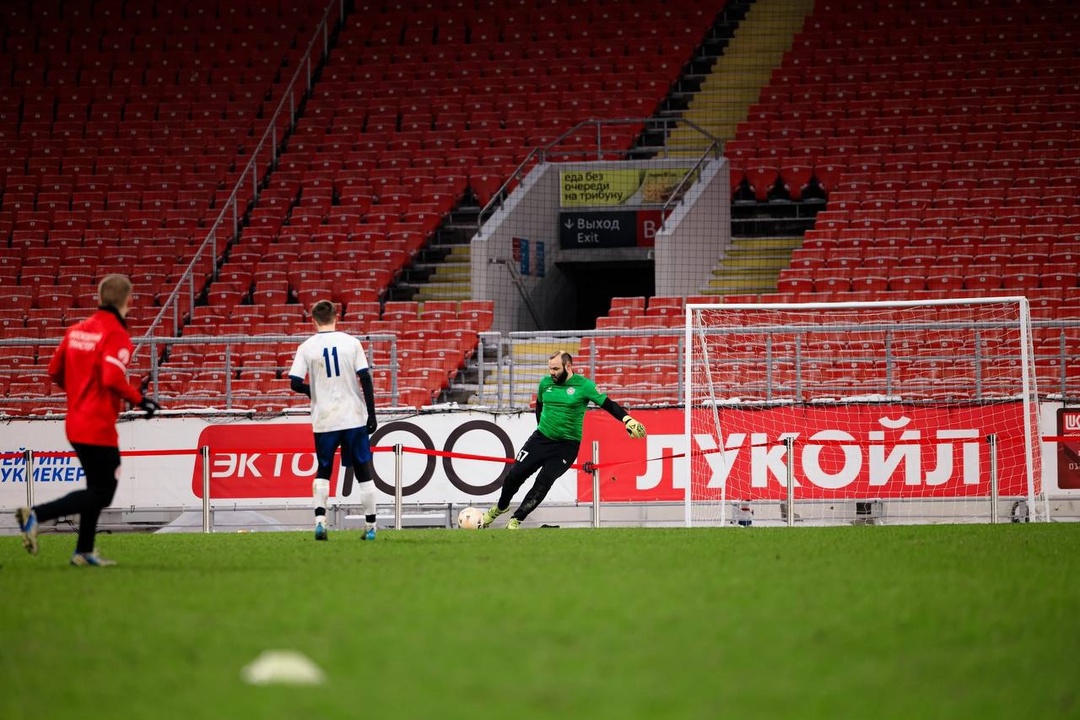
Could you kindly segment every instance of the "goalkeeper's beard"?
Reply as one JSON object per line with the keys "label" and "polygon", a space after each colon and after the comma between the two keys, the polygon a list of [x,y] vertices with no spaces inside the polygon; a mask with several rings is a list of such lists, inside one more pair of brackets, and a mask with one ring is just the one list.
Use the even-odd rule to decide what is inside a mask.
{"label": "goalkeeper's beard", "polygon": [[568,371],[564,368],[559,374],[553,377],[554,382],[557,384],[564,384],[568,377]]}

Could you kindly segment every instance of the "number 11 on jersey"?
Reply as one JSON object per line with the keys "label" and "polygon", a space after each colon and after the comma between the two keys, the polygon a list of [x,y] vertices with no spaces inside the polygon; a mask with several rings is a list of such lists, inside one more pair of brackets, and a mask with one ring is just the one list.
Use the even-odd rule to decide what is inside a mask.
{"label": "number 11 on jersey", "polygon": [[[332,348],[323,348],[323,356],[326,367],[326,373],[328,377],[336,377],[340,375],[340,370],[338,358],[338,351],[336,346]],[[333,365],[331,368],[331,356],[333,360]]]}

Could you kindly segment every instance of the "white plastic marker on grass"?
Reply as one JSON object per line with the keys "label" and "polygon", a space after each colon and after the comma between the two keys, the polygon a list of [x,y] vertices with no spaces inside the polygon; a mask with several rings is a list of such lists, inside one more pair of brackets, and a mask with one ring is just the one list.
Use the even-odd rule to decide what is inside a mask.
{"label": "white plastic marker on grass", "polygon": [[320,667],[302,653],[291,650],[267,650],[260,654],[253,662],[242,669],[242,677],[246,683],[254,685],[286,684],[295,685],[319,685],[325,683],[325,676]]}

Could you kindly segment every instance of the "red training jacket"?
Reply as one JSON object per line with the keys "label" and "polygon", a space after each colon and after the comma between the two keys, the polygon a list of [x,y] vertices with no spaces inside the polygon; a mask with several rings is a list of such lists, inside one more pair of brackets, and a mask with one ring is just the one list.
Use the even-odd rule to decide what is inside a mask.
{"label": "red training jacket", "polygon": [[117,313],[109,309],[99,309],[93,315],[69,328],[49,364],[49,376],[67,393],[68,407],[65,426],[69,442],[114,447],[118,447],[117,416],[124,406],[123,400],[137,405],[142,399],[141,393],[128,382],[127,365],[132,355],[133,345],[125,325]]}

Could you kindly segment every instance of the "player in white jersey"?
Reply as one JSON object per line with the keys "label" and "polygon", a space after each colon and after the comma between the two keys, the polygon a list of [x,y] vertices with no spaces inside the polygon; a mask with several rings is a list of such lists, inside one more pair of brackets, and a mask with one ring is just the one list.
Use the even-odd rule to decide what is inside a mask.
{"label": "player in white jersey", "polygon": [[377,429],[373,384],[365,352],[358,338],[336,330],[336,312],[332,302],[322,299],[311,308],[311,315],[317,332],[299,346],[289,373],[292,389],[311,397],[311,416],[318,466],[313,488],[316,521],[315,540],[327,540],[326,510],[334,456],[340,446],[343,466],[352,466],[358,483],[360,497],[366,518],[365,540],[374,540],[376,529],[376,495],[371,473],[370,435]]}

